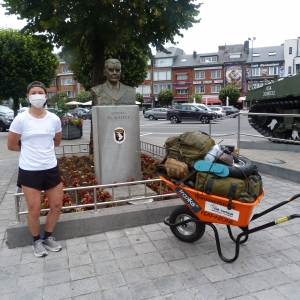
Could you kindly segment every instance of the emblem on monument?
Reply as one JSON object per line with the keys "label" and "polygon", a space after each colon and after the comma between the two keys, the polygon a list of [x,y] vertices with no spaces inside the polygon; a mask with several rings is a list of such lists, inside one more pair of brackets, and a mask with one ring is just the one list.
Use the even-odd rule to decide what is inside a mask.
{"label": "emblem on monument", "polygon": [[114,134],[114,141],[119,144],[122,144],[125,140],[126,136],[125,134],[125,130],[121,127],[117,127],[116,129],[115,127]]}

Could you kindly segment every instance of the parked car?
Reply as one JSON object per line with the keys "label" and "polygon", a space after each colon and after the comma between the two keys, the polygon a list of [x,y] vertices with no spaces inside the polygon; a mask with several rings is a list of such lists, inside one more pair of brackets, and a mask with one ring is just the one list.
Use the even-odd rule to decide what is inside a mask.
{"label": "parked car", "polygon": [[239,112],[240,111],[236,108],[232,106],[222,106],[222,107],[224,110],[226,114],[226,116],[233,114],[235,114]]}
{"label": "parked car", "polygon": [[91,121],[92,115],[92,109],[89,109],[85,116],[87,118],[85,119],[90,119]]}
{"label": "parked car", "polygon": [[[53,108],[46,108],[44,109],[55,114],[59,116],[61,115],[62,110],[57,109]],[[63,116],[68,117],[66,116],[71,117],[74,116],[68,112]]]}
{"label": "parked car", "polygon": [[197,103],[184,103],[181,105],[191,105],[196,106],[201,109],[206,111],[210,114],[212,115],[212,119],[217,119],[218,117],[217,113],[210,109],[210,107],[206,106],[208,105]]}
{"label": "parked car", "polygon": [[150,120],[166,119],[167,109],[165,108],[154,108],[146,110],[144,114],[144,118],[148,118]]}
{"label": "parked car", "polygon": [[14,118],[14,111],[11,109],[5,106],[0,105],[0,132],[5,132],[7,128],[8,130],[10,126],[10,125]]}
{"label": "parked car", "polygon": [[179,123],[185,120],[197,120],[201,122],[206,124],[210,122],[210,120],[214,120],[214,116],[210,113],[200,108],[195,105],[189,105],[191,104],[186,105],[182,104],[184,105],[177,105],[167,110],[166,120],[170,120],[171,123]]}
{"label": "parked car", "polygon": [[85,108],[77,108],[67,111],[74,116],[76,116],[80,118],[84,119],[88,118],[85,116],[88,114],[89,110]]}
{"label": "parked car", "polygon": [[28,107],[24,107],[18,110],[18,114],[22,113],[28,110]]}
{"label": "parked car", "polygon": [[218,118],[226,116],[225,110],[221,107],[219,106],[213,106],[215,105],[208,107],[215,112],[217,113]]}

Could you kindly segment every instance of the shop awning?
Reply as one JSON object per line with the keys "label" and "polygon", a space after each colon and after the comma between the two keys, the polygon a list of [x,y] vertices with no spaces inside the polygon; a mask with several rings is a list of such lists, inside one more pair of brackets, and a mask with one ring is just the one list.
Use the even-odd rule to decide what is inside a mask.
{"label": "shop awning", "polygon": [[182,72],[178,73],[174,73],[177,75],[185,75],[189,73],[187,72]]}
{"label": "shop awning", "polygon": [[200,103],[205,104],[211,105],[215,104],[222,105],[222,102],[217,98],[205,98],[203,99],[202,97],[202,102]]}
{"label": "shop awning", "polygon": [[177,90],[178,89],[186,89],[187,91],[188,87],[186,86],[182,87],[178,87],[174,88]]}

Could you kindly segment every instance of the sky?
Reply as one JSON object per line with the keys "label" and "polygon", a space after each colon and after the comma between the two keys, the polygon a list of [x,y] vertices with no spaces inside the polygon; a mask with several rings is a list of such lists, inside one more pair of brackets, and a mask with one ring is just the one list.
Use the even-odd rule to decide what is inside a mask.
{"label": "sky", "polygon": [[[256,38],[253,44],[253,48],[258,47],[277,46],[283,44],[285,40],[292,39],[297,39],[300,35],[299,17],[300,5],[300,0],[286,0],[282,2],[271,0],[252,0],[248,1],[244,0],[197,0],[196,3],[203,3],[200,8],[200,12],[199,17],[201,21],[188,30],[182,30],[183,37],[174,39],[180,43],[175,46],[182,49],[187,54],[192,54],[194,50],[198,53],[203,53],[218,52],[218,46],[224,45],[241,44],[249,38]],[[16,16],[4,16],[5,9],[0,6],[0,28],[10,28],[21,29],[27,22],[18,20]],[[174,45],[166,44],[166,47]],[[250,47],[252,46],[250,40]]]}

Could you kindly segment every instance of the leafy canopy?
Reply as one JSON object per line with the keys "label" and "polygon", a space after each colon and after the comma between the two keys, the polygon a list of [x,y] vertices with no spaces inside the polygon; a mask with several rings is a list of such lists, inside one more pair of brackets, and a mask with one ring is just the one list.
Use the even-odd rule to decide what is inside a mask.
{"label": "leafy canopy", "polygon": [[229,105],[235,105],[238,99],[241,95],[240,90],[236,87],[232,85],[227,85],[220,90],[219,94],[219,98],[222,102],[224,105],[226,102],[227,96],[229,99]]}
{"label": "leafy canopy", "polygon": [[76,100],[77,102],[86,103],[84,102],[92,101],[92,96],[90,92],[86,91],[82,91],[77,95]]}
{"label": "leafy canopy", "polygon": [[25,97],[27,87],[30,82],[37,80],[42,82],[49,87],[51,83],[56,76],[56,71],[59,62],[55,54],[51,53],[51,45],[47,43],[43,37],[27,35],[22,33],[18,30],[8,29],[0,29],[0,98],[5,99],[12,97],[14,100],[14,106],[15,114],[19,107],[18,100]]}
{"label": "leafy canopy", "polygon": [[52,98],[48,100],[47,101],[50,107],[56,109],[55,113],[61,118],[67,113],[70,108],[66,103],[70,101],[70,98],[69,98],[67,93],[63,91],[61,91],[59,92],[54,94]]}
{"label": "leafy canopy", "polygon": [[142,105],[144,101],[143,95],[140,93],[136,93],[136,101],[140,102]]}
{"label": "leafy canopy", "polygon": [[171,105],[173,99],[173,95],[172,91],[168,90],[161,90],[158,95],[157,97],[158,101],[159,102],[161,106],[167,106]]}
{"label": "leafy canopy", "polygon": [[183,36],[180,30],[189,28],[200,20],[196,19],[199,13],[200,4],[194,4],[196,0],[179,0],[175,1],[161,0],[96,0],[80,0],[76,1],[54,0],[50,1],[30,0],[2,0],[9,14],[19,14],[21,19],[26,19],[28,23],[24,28],[25,32],[45,34],[57,47],[64,46],[72,49],[84,68],[85,56],[91,63],[91,85],[94,86],[103,83],[104,51],[116,54],[123,45],[128,49],[134,45],[143,51],[147,50],[150,56],[151,51],[149,45],[153,46],[159,51],[164,50],[163,45],[169,42],[175,44],[175,36]]}
{"label": "leafy canopy", "polygon": [[194,99],[196,103],[201,103],[202,99],[202,95],[197,93],[193,94],[190,96],[190,102],[194,102]]}
{"label": "leafy canopy", "polygon": [[[147,71],[148,56],[145,50],[143,51],[137,47],[131,45],[131,47],[126,47],[125,45],[121,45],[115,52],[116,53],[105,50],[105,56],[104,60],[111,58],[115,58],[119,60],[122,65],[122,69],[120,79],[121,82],[126,85],[136,87],[145,79],[147,74],[146,69]],[[60,56],[66,60],[70,64],[70,68],[74,74],[74,79],[81,83],[84,86],[85,90],[89,90],[92,86],[92,75],[93,65],[92,56],[88,53],[82,56],[83,49],[78,50],[69,48],[70,47],[64,46],[60,55]],[[105,77],[103,77],[101,82],[105,82]]]}

